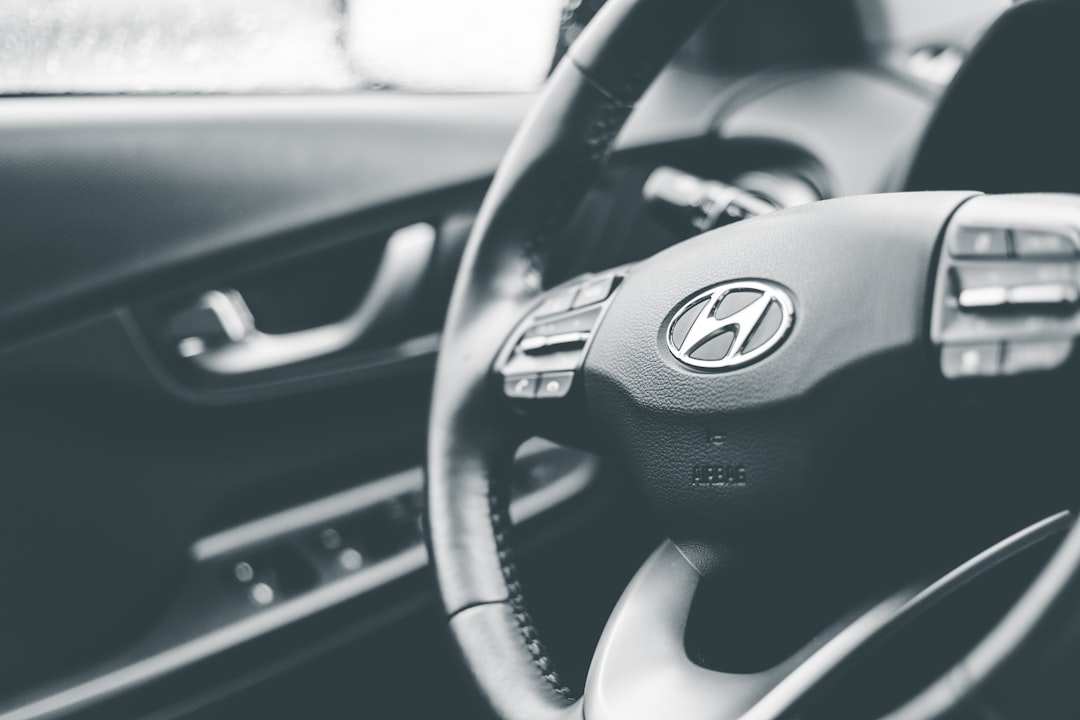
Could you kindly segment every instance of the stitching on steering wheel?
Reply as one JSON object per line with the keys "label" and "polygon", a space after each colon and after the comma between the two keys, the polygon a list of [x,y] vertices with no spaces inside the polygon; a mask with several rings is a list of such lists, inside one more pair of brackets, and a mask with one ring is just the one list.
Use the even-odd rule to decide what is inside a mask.
{"label": "stitching on steering wheel", "polygon": [[544,645],[540,640],[532,618],[525,605],[522,589],[518,577],[512,546],[508,538],[513,527],[509,520],[507,492],[500,483],[491,482],[489,496],[490,514],[497,551],[503,578],[509,594],[508,601],[524,642],[533,662],[549,685],[559,696],[568,700],[575,700],[574,696],[557,671]]}

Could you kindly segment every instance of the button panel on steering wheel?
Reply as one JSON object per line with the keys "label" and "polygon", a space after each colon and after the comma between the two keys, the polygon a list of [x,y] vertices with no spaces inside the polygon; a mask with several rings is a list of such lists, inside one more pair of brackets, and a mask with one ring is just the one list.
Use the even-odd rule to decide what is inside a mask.
{"label": "button panel on steering wheel", "polygon": [[1074,340],[1080,333],[1080,208],[1074,197],[1049,195],[979,196],[960,207],[946,230],[937,276],[930,338],[941,347],[941,371],[949,379],[1011,375],[1052,370],[1066,364],[1072,353]]}
{"label": "button panel on steering wheel", "polygon": [[615,292],[629,271],[629,267],[622,267],[611,271],[579,277],[544,293],[533,309],[514,330],[495,363],[495,372],[503,395],[519,409],[543,415],[557,401],[582,402],[579,374],[594,333]]}

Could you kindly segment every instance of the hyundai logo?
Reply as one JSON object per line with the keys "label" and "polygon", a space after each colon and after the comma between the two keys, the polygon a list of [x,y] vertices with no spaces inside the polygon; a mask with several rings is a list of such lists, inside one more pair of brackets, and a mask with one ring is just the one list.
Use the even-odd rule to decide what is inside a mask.
{"label": "hyundai logo", "polygon": [[691,298],[678,308],[668,326],[666,334],[668,348],[674,357],[687,366],[708,371],[724,371],[744,366],[760,359],[773,350],[785,339],[793,324],[794,308],[790,295],[776,284],[757,280],[747,280],[721,284],[705,290]]}

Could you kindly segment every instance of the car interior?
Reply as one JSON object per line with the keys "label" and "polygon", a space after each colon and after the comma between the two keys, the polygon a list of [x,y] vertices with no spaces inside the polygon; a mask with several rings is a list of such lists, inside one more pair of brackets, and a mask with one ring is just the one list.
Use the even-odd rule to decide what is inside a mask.
{"label": "car interior", "polygon": [[1080,2],[1053,0],[0,0],[0,449],[0,719],[400,718],[766,720],[1062,720],[1080,717],[1080,574],[1075,417],[1080,361],[1071,354],[1080,329]]}

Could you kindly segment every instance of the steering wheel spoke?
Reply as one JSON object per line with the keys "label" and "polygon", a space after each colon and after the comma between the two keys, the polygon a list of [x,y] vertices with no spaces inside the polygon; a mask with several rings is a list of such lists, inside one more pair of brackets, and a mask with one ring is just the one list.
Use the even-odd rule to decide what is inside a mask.
{"label": "steering wheel spoke", "polygon": [[[806,644],[770,667],[753,672],[722,672],[699,666],[688,657],[686,634],[694,596],[703,581],[702,577],[671,541],[662,544],[638,571],[612,613],[595,654],[585,689],[585,716],[591,720],[630,720],[669,716],[689,720],[780,720],[800,708],[823,684],[833,681],[881,642],[898,633],[939,604],[988,573],[1038,547],[1059,540],[1074,523],[1071,513],[1062,512],[1038,521],[999,542],[941,576],[909,584],[883,596],[860,603],[840,619],[815,634]],[[968,681],[962,666],[890,717],[903,718],[937,703],[939,711],[949,711],[965,700]],[[709,581],[723,583],[726,575],[721,570]]]}
{"label": "steering wheel spoke", "polygon": [[[715,720],[776,720],[810,690],[857,645],[879,630],[917,593],[917,588],[906,588],[853,615],[847,622],[826,630],[788,658],[764,671],[745,673],[727,673],[704,668],[688,658],[686,631],[694,598],[703,578],[670,540],[659,547],[636,574],[610,617],[591,665],[584,698],[586,714],[590,720],[630,720],[669,716],[689,720],[709,718]],[[801,677],[795,682],[787,679],[802,667]],[[710,579],[722,583],[722,571]]]}
{"label": "steering wheel spoke", "polygon": [[938,267],[930,331],[932,340],[942,347],[941,370],[947,379],[1017,375],[1056,369],[1066,364],[1072,353],[1074,339],[1080,334],[1080,230],[1080,197],[1066,195],[1000,195],[975,197],[959,209],[948,225]]}

